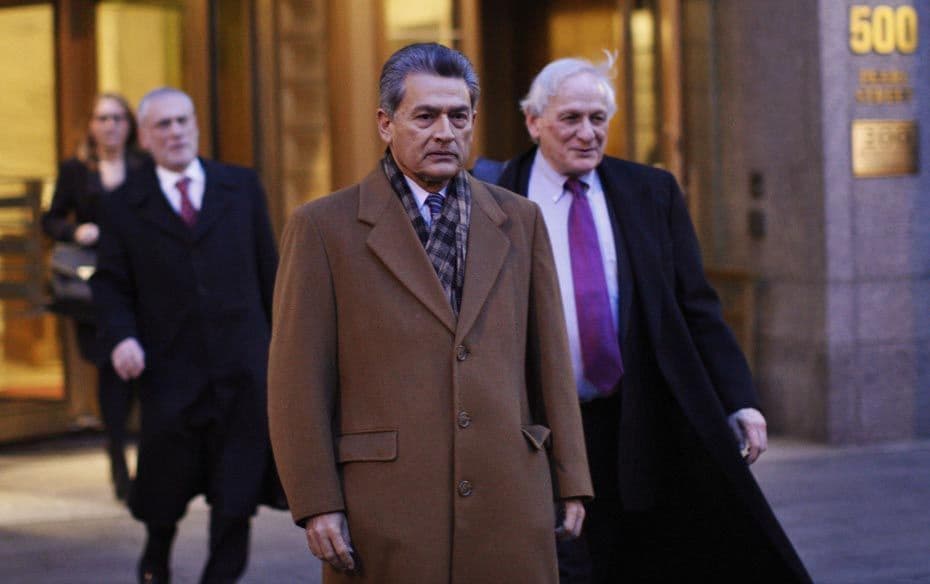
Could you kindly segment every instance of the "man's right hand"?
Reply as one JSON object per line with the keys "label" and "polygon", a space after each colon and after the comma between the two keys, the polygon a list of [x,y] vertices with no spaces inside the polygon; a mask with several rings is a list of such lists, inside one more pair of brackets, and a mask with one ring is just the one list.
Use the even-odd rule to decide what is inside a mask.
{"label": "man's right hand", "polygon": [[353,556],[347,521],[344,512],[334,512],[315,516],[308,520],[306,527],[306,534],[309,547],[314,556],[332,565],[336,570],[351,572],[356,570],[356,566]]}
{"label": "man's right hand", "polygon": [[139,377],[145,369],[145,354],[139,342],[133,336],[125,339],[115,346],[111,354],[111,360],[113,367],[117,374],[124,382]]}
{"label": "man's right hand", "polygon": [[80,245],[87,247],[96,244],[99,237],[99,229],[97,224],[88,222],[78,225],[74,232],[74,241]]}

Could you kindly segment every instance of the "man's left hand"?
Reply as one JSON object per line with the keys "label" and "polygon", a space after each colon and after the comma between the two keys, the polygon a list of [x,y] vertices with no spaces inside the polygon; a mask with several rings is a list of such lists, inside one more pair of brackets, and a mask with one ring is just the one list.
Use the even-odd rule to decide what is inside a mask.
{"label": "man's left hand", "polygon": [[754,463],[767,449],[767,430],[766,421],[762,413],[753,408],[744,408],[735,412],[728,417],[728,422],[738,441],[744,458],[748,464]]}
{"label": "man's left hand", "polygon": [[564,519],[562,523],[556,530],[556,537],[560,540],[567,540],[574,539],[580,536],[585,516],[585,510],[582,502],[578,499],[569,499],[564,501]]}

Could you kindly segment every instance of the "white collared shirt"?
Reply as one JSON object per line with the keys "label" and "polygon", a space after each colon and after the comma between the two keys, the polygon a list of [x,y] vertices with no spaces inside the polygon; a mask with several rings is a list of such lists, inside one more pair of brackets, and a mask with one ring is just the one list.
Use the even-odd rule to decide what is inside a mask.
{"label": "white collared shirt", "polygon": [[[568,218],[573,196],[565,190],[564,184],[568,177],[557,172],[538,150],[533,163],[528,185],[529,198],[541,207],[551,242],[559,281],[574,373],[579,396],[582,401],[587,401],[599,395],[595,387],[583,377],[583,366],[572,275],[568,230]],[[577,178],[589,185],[587,196],[593,216],[598,238],[615,329],[619,326],[619,289],[617,256],[612,227],[603,188],[595,170]]]}
{"label": "white collared shirt", "polygon": [[178,181],[183,177],[191,178],[188,188],[188,195],[195,210],[199,211],[202,207],[205,188],[205,173],[199,159],[195,157],[182,173],[178,173],[156,165],[156,172],[162,192],[175,212],[180,214],[181,204],[181,195],[176,186]]}
{"label": "white collared shirt", "polygon": [[[407,176],[403,175],[416,201],[418,210],[425,221],[428,228],[431,227],[432,219],[431,211],[426,202],[426,198],[432,193],[424,189],[414,181]],[[441,195],[444,200],[448,186],[448,182],[446,186],[436,193]]]}

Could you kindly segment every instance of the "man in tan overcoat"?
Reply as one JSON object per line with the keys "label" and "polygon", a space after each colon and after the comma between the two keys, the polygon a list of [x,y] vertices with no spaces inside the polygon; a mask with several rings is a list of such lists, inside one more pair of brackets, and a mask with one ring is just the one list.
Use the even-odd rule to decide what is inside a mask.
{"label": "man in tan overcoat", "polygon": [[[500,188],[478,181],[465,172],[479,90],[472,66],[462,54],[437,44],[417,44],[396,52],[382,68],[378,130],[388,149],[378,167],[360,183],[299,208],[286,226],[276,287],[269,373],[269,413],[274,453],[295,522],[305,527],[310,551],[324,561],[324,582],[542,584],[558,582],[554,540],[578,536],[585,515],[581,502],[592,495],[557,280],[546,229],[536,204]],[[556,521],[554,501],[558,501],[563,515]]]}

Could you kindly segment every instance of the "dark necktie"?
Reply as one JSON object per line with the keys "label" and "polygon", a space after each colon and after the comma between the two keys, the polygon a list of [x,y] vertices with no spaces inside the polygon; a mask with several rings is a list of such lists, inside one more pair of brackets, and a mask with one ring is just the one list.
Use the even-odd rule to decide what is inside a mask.
{"label": "dark necktie", "polygon": [[568,219],[569,242],[575,302],[584,372],[584,376],[598,391],[602,396],[611,395],[624,372],[617,333],[615,329],[599,242],[592,212],[586,194],[588,185],[575,178],[569,178],[564,186],[573,196]]}
{"label": "dark necktie", "polygon": [[429,207],[431,218],[431,228],[436,225],[437,222],[441,213],[444,197],[437,193],[430,193],[426,198],[426,203]]}
{"label": "dark necktie", "polygon": [[190,178],[185,176],[177,181],[176,186],[181,197],[180,212],[180,216],[183,222],[191,229],[195,226],[197,219],[197,212],[190,199],[188,190],[191,180]]}

